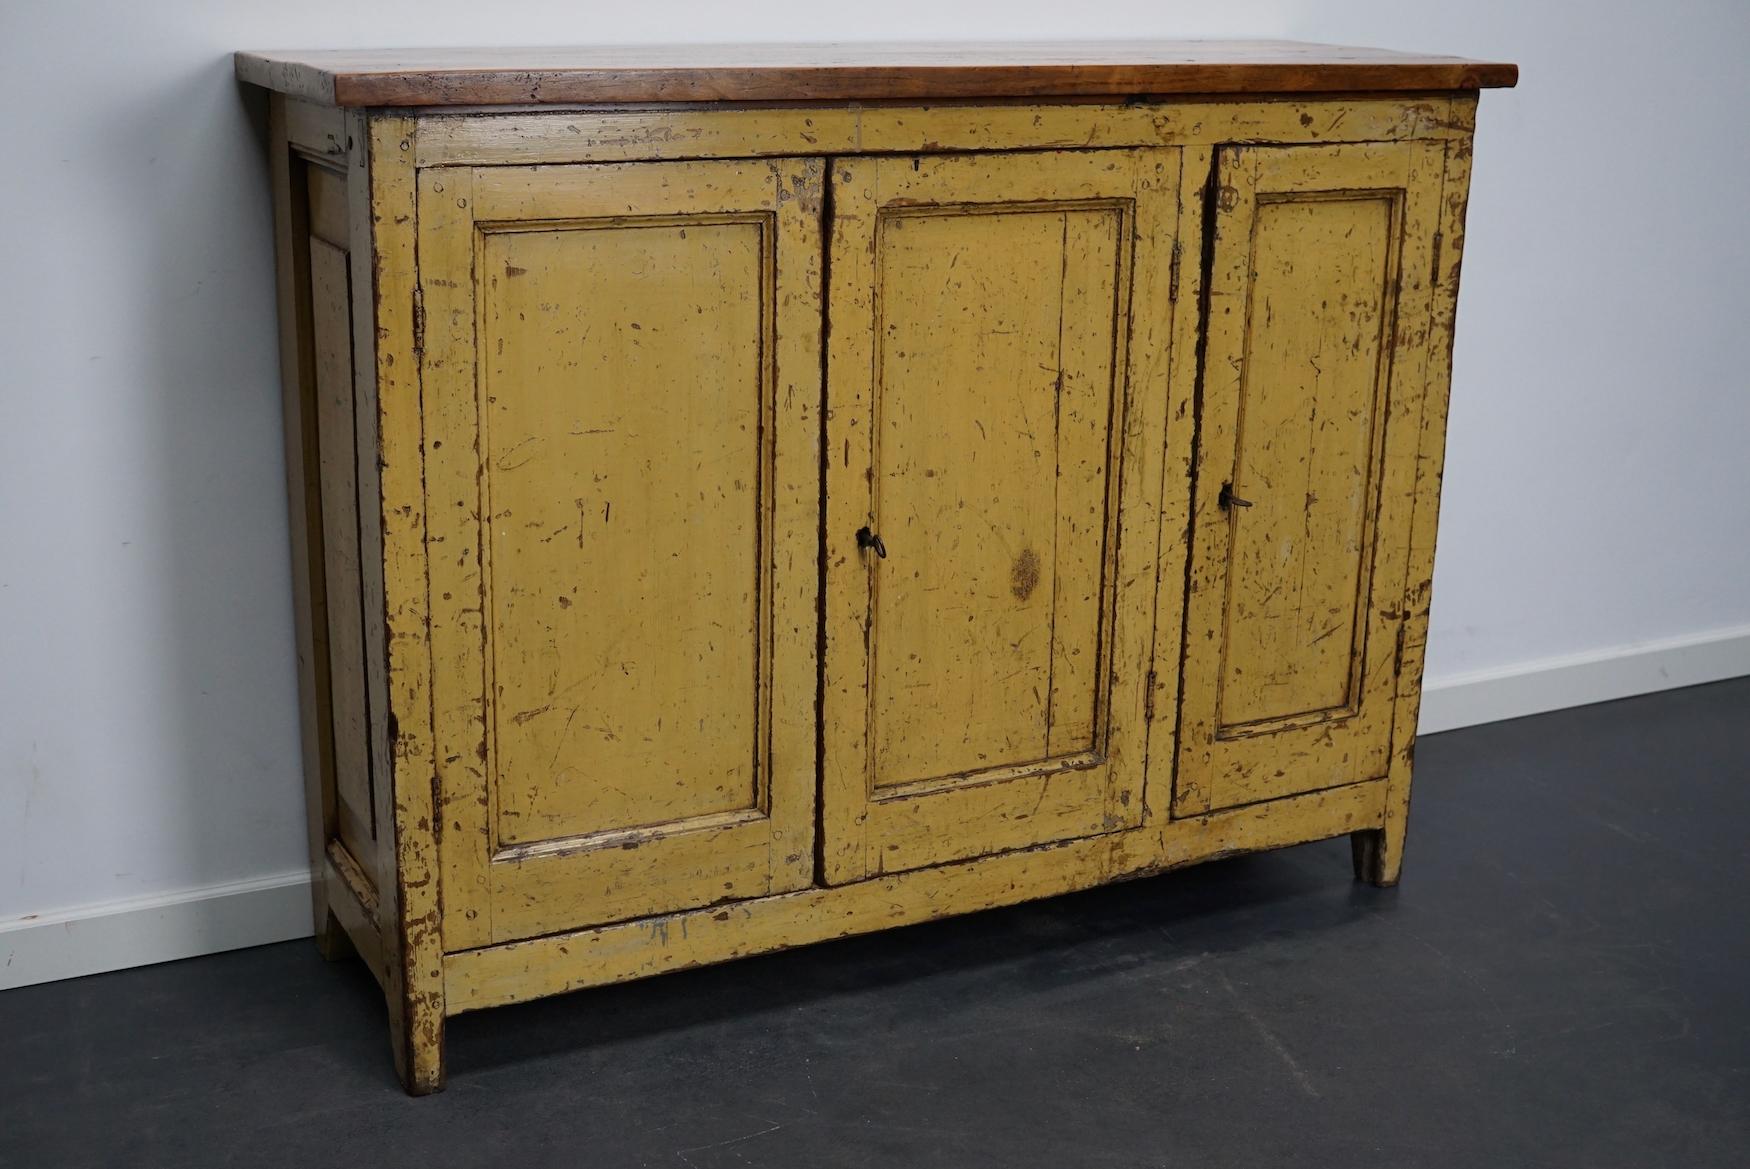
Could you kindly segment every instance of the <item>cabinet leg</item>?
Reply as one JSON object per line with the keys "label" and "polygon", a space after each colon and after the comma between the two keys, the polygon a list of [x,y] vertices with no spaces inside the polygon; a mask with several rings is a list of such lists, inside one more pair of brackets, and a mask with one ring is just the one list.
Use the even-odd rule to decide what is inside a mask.
{"label": "cabinet leg", "polygon": [[390,1035],[397,1074],[409,1096],[423,1096],[442,1091],[445,1085],[444,1042],[444,1019],[441,1012],[390,992]]}
{"label": "cabinet leg", "polygon": [[315,941],[319,952],[326,961],[335,962],[359,956],[350,937],[335,915],[324,906],[318,908],[316,915]]}
{"label": "cabinet leg", "polygon": [[1396,832],[1389,829],[1373,829],[1354,832],[1350,834],[1354,878],[1381,888],[1395,886],[1400,880],[1404,839],[1403,820],[1399,817]]}

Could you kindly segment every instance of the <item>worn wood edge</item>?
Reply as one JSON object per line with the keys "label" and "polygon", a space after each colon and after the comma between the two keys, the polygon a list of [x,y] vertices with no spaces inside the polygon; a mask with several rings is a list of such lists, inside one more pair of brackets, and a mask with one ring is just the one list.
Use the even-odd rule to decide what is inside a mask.
{"label": "worn wood edge", "polygon": [[1450,391],[1451,363],[1470,176],[1472,144],[1469,138],[1445,144],[1440,196],[1435,213],[1440,248],[1436,256],[1429,322],[1430,338],[1425,373],[1405,591],[1401,602],[1404,615],[1402,650],[1384,820],[1379,836],[1357,842],[1356,877],[1380,885],[1396,884],[1401,875],[1407,829],[1432,594],[1432,581]]}
{"label": "worn wood edge", "polygon": [[374,929],[379,905],[379,898],[371,878],[365,868],[340,839],[334,839],[329,842],[325,857],[327,866],[333,869],[352,899],[356,902]]}
{"label": "worn wood edge", "polygon": [[[1162,591],[1171,588],[1176,602],[1176,616],[1168,618],[1170,634],[1156,668],[1172,680],[1173,701],[1168,713],[1170,732],[1163,750],[1171,782],[1165,790],[1151,795],[1151,805],[1161,815],[1186,817],[1209,812],[1208,786],[1196,782],[1185,762],[1184,698],[1189,670],[1190,619],[1198,519],[1196,490],[1202,451],[1203,403],[1211,290],[1216,259],[1216,195],[1220,182],[1220,146],[1214,144],[1198,148],[1198,166],[1202,173],[1197,187],[1182,193],[1187,207],[1195,206],[1196,232],[1184,239],[1183,268],[1189,275],[1177,309],[1189,343],[1182,353],[1183,364],[1175,369],[1174,409],[1169,419],[1170,470],[1182,478],[1182,529],[1169,541],[1164,532],[1162,547],[1173,547],[1179,569]],[[1157,604],[1157,639],[1162,614]]]}
{"label": "worn wood edge", "polygon": [[1148,738],[1148,776],[1144,805],[1150,819],[1167,819],[1173,812],[1179,773],[1178,726],[1192,525],[1204,284],[1203,248],[1207,193],[1215,157],[1214,146],[1196,145],[1182,148],[1179,192],[1179,221],[1174,266],[1178,274],[1174,294],[1165,442],[1158,496],[1160,503],[1153,649],[1151,656],[1152,684]]}
{"label": "worn wood edge", "polygon": [[367,151],[372,266],[369,299],[375,323],[371,368],[377,395],[380,532],[383,541],[386,676],[388,707],[385,801],[389,815],[378,820],[388,863],[380,893],[391,1033],[397,1069],[410,1094],[427,1094],[443,1087],[442,927],[435,836],[435,785],[429,608],[426,573],[423,431],[418,355],[415,348],[416,202],[411,120],[394,117],[371,118],[367,141],[356,146]]}
{"label": "worn wood edge", "polygon": [[382,988],[388,986],[388,975],[384,960],[383,936],[379,928],[377,899],[356,859],[337,840],[331,842],[323,864],[312,883],[323,887],[328,906],[353,949]]}
{"label": "worn wood edge", "polygon": [[[444,841],[437,853],[444,911],[445,948],[487,944],[493,938],[492,853],[489,765],[485,695],[488,687],[484,562],[492,550],[481,543],[479,507],[464,510],[471,530],[464,536],[451,527],[455,512],[435,504],[423,527],[429,558],[426,570],[435,791],[435,822],[443,826]],[[477,369],[478,290],[474,282],[476,202],[472,170],[420,172],[416,245],[421,265],[418,312],[432,327],[421,324],[418,350],[423,450],[423,482],[430,499],[481,499],[489,477],[482,460]],[[454,540],[460,547],[455,554],[433,555]]]}
{"label": "worn wood edge", "polygon": [[747,101],[771,100],[848,101],[914,97],[936,99],[1016,98],[1027,99],[1090,96],[1139,97],[1165,95],[1430,91],[1467,91],[1516,85],[1517,65],[1465,64],[1415,66],[1344,64],[1299,68],[1276,65],[1234,66],[1184,65],[1116,69],[1107,77],[1092,81],[1079,66],[986,67],[976,70],[942,70],[940,76],[920,80],[913,68],[820,69],[801,76],[794,70],[714,69],[708,78],[688,75],[689,71],[649,70],[635,77],[622,70],[570,70],[545,72],[532,88],[529,73],[515,71],[434,73],[415,78],[394,74],[347,73],[322,75],[308,83],[312,92],[331,91],[333,104],[348,107],[441,107],[463,102],[478,104],[517,102],[557,103]]}
{"label": "worn wood edge", "polygon": [[[847,558],[834,558],[829,533],[849,531],[872,520],[873,464],[871,432],[855,433],[871,412],[870,385],[874,344],[872,331],[859,326],[874,320],[875,252],[859,245],[861,221],[874,222],[877,212],[874,178],[878,160],[852,157],[834,160],[837,182],[829,179],[826,190],[829,210],[824,233],[825,265],[822,290],[841,327],[827,327],[823,342],[823,387],[822,438],[821,542],[824,550],[820,578],[818,649],[821,675],[817,701],[817,881],[824,885],[840,885],[866,877],[869,754],[867,704],[858,702],[859,678],[867,679],[867,641],[861,635],[841,643],[842,631],[866,629],[870,618],[869,591]],[[845,455],[835,459],[829,454],[837,442],[847,443]]]}
{"label": "worn wood edge", "polygon": [[828,101],[813,100],[609,102],[505,102],[437,107],[366,107],[366,113],[393,113],[422,120],[497,115],[667,113],[755,113],[779,111],[866,111],[1018,109],[1031,112],[1081,106],[1102,108],[1163,111],[1201,106],[1335,102],[1440,102],[1452,99],[1475,100],[1476,90],[1428,89],[1333,91],[1306,94],[1269,92],[1112,95],[1081,95],[1038,97],[981,97],[961,98],[905,97]]}
{"label": "worn wood edge", "polygon": [[[1155,664],[1164,473],[1167,451],[1163,441],[1171,407],[1173,363],[1177,360],[1180,320],[1177,283],[1183,279],[1180,255],[1186,151],[1177,147],[1154,147],[1129,151],[1133,180],[1130,286],[1124,293],[1125,331],[1119,350],[1120,408],[1130,431],[1118,433],[1117,483],[1112,484],[1116,543],[1103,570],[1113,577],[1111,650],[1106,669],[1134,679],[1127,709],[1119,710],[1120,687],[1115,684],[1107,690],[1118,725],[1108,724],[1107,753],[1115,769],[1136,768],[1134,807],[1121,783],[1109,786],[1106,812],[1111,826],[1137,827],[1148,820],[1152,717],[1157,700]],[[1136,565],[1139,579],[1127,584],[1126,565]],[[1120,601],[1128,588],[1136,591],[1137,600]],[[1135,551],[1126,559],[1126,544]]]}
{"label": "worn wood edge", "polygon": [[1516,85],[1517,64],[1450,58],[1360,61],[1269,61],[889,64],[657,65],[519,69],[471,67],[376,69],[332,69],[256,51],[240,51],[233,56],[236,76],[245,82],[323,104],[347,107],[440,107],[460,104],[745,101],[775,100],[838,101],[901,98],[1025,98],[1251,93],[1386,92],[1414,90],[1470,91]]}
{"label": "worn wood edge", "polygon": [[1077,840],[842,885],[822,887],[450,954],[444,958],[445,1001],[451,1015],[476,1010],[1021,902],[1151,874],[1223,856],[1330,838],[1380,825],[1386,783],[1376,780],[1168,824]]}
{"label": "worn wood edge", "polygon": [[[393,815],[388,744],[387,658],[383,593],[382,496],[379,477],[377,366],[377,319],[374,288],[371,173],[369,165],[368,128],[363,112],[347,112],[342,132],[349,151],[346,169],[349,273],[352,305],[354,432],[354,484],[358,505],[357,525],[366,725],[371,851],[356,858],[376,890],[382,890],[395,872],[391,833],[386,826]],[[382,919],[379,892],[379,930]]]}
{"label": "worn wood edge", "polygon": [[594,109],[425,113],[418,116],[418,166],[435,166],[627,161],[804,154],[826,155],[974,151],[1094,149],[1246,143],[1297,144],[1465,137],[1474,123],[1475,103],[1441,93],[1379,97],[1196,100],[1157,105],[1068,103],[883,105]]}
{"label": "worn wood edge", "polygon": [[351,148],[345,111],[331,106],[323,106],[296,97],[282,97],[288,140],[292,146],[314,160],[340,170],[348,165]]}
{"label": "worn wood edge", "polygon": [[331,74],[286,62],[278,61],[258,52],[239,51],[233,54],[234,72],[237,80],[293,98],[328,106],[336,105],[334,79]]}
{"label": "worn wood edge", "polygon": [[[1214,502],[1198,484],[1219,479],[1224,470],[1208,476],[1213,458],[1219,468],[1228,465],[1213,448],[1216,442],[1230,443],[1232,425],[1219,404],[1229,394],[1240,410],[1244,380],[1236,372],[1231,386],[1223,362],[1212,357],[1219,328],[1222,341],[1233,327],[1244,331],[1245,324],[1218,326],[1212,305],[1234,278],[1231,245],[1224,250],[1224,225],[1237,221],[1223,215],[1241,206],[1248,221],[1254,216],[1258,183],[1256,155],[1218,145],[1212,148],[1197,269],[1200,279],[1195,367],[1190,412],[1193,440],[1186,467],[1189,505],[1185,534],[1184,605],[1177,644],[1181,699],[1175,711],[1173,816],[1189,819],[1209,814],[1214,807],[1215,785],[1212,760],[1214,730],[1209,721],[1218,688],[1213,676],[1205,676],[1201,687],[1190,683],[1195,669],[1219,672],[1221,647],[1213,648],[1216,660],[1206,663],[1198,657],[1204,651],[1192,629],[1200,614],[1195,606],[1213,564],[1228,573],[1227,529],[1208,512]],[[1213,537],[1223,541],[1218,553],[1207,545]],[[1215,199],[1216,192],[1235,195],[1235,201]],[[1202,696],[1210,694],[1208,709]]]}

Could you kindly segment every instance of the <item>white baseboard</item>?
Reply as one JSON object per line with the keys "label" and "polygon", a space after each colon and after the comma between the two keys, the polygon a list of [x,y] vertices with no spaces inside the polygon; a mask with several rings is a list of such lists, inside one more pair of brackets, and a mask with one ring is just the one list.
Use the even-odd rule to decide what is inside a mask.
{"label": "white baseboard", "polygon": [[[0,924],[0,990],[309,936],[311,932],[309,873],[292,872],[129,901],[101,904]],[[1750,625],[1702,634],[1524,663],[1499,669],[1427,679],[1418,731],[1426,734],[1750,674]]]}
{"label": "white baseboard", "polygon": [[1531,661],[1491,670],[1425,679],[1418,734],[1428,734],[1741,676],[1750,675],[1750,625],[1746,625],[1650,642],[1629,644],[1586,653]]}
{"label": "white baseboard", "polygon": [[155,896],[86,906],[0,923],[0,990],[305,937],[312,933],[310,874],[305,870],[208,886]]}

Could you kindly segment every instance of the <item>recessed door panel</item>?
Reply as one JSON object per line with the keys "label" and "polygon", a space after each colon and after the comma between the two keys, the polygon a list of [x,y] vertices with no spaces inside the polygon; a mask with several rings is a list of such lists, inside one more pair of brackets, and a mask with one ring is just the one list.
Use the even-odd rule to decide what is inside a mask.
{"label": "recessed door panel", "polygon": [[858,159],[835,162],[828,431],[825,872],[835,882],[1135,825],[1142,811],[1142,709],[1153,597],[1154,501],[1159,484],[1158,448],[1141,437],[1161,430],[1177,153],[1167,150],[996,156]]}
{"label": "recessed door panel", "polygon": [[483,495],[493,722],[494,834],[501,847],[572,838],[758,808],[762,561],[759,489],[768,472],[761,441],[764,235],[761,221],[696,222],[682,219],[485,232],[480,247],[481,336],[484,352]]}
{"label": "recessed door panel", "polygon": [[421,247],[427,335],[428,475],[436,695],[444,798],[447,919],[445,944],[457,948],[802,887],[812,875],[819,479],[820,163],[785,161],[430,170],[421,177]]}
{"label": "recessed door panel", "polygon": [[1429,310],[1429,278],[1441,152],[1418,143],[1355,146],[1227,149],[1219,153],[1206,357],[1176,812],[1183,814],[1383,777],[1389,762],[1396,654]]}
{"label": "recessed door panel", "polygon": [[878,278],[882,300],[881,395],[876,405],[876,510],[891,559],[874,576],[871,655],[873,784],[878,789],[1093,751],[1102,642],[1111,636],[1104,586],[1113,412],[1114,322],[1120,309],[1123,214],[1117,207],[1044,207],[1010,211],[891,214],[881,220]]}
{"label": "recessed door panel", "polygon": [[1391,326],[1395,195],[1375,191],[1354,196],[1261,200],[1254,223],[1248,328],[1232,490],[1250,494],[1250,505],[1233,508],[1218,727],[1222,733],[1313,713],[1349,710],[1355,705],[1363,644],[1375,474],[1386,357],[1382,340]]}

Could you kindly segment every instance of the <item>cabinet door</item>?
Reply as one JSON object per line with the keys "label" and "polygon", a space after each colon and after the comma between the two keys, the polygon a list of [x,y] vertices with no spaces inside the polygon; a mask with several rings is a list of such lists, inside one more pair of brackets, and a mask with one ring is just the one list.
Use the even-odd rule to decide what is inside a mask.
{"label": "cabinet door", "polygon": [[1438,144],[1397,143],[1298,147],[1233,147],[1218,152],[1200,438],[1196,467],[1192,555],[1175,812],[1184,815],[1383,777],[1387,774],[1430,310],[1430,280],[1442,155]]}
{"label": "cabinet door", "polygon": [[833,883],[1132,826],[1142,817],[1145,678],[1149,652],[1179,154],[1172,149],[834,160],[829,307],[823,824],[824,874]]}
{"label": "cabinet door", "polygon": [[816,752],[822,163],[789,160],[436,169],[422,173],[419,200],[434,690],[441,791],[446,946],[452,949],[798,888],[811,881]]}

